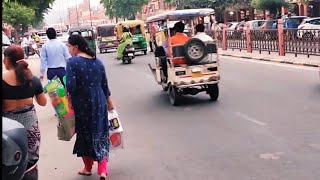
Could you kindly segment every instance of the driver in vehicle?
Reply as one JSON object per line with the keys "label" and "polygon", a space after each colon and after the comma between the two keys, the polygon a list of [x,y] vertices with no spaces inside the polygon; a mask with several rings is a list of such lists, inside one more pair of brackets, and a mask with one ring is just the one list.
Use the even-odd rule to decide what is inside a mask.
{"label": "driver in vehicle", "polygon": [[123,52],[125,49],[127,45],[132,45],[132,36],[130,32],[129,33],[130,29],[128,26],[124,26],[123,29],[123,34],[121,40],[120,38],[120,43],[117,49],[117,59],[120,60],[121,60],[123,56]]}

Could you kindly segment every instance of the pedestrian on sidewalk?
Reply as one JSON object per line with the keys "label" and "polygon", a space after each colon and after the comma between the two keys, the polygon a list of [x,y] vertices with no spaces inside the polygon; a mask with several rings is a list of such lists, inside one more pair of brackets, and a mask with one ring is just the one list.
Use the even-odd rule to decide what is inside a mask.
{"label": "pedestrian on sidewalk", "polygon": [[70,54],[73,56],[67,63],[67,80],[66,84],[67,90],[70,93],[72,105],[75,113],[76,125],[76,140],[73,151],[73,154],[77,154],[78,157],[82,157],[84,164],[84,168],[79,171],[79,175],[90,176],[94,160],[98,162],[98,172],[101,180],[105,180],[108,173],[107,164],[109,153],[109,139],[108,114],[108,109],[110,112],[113,108],[104,65],[100,60],[95,57],[95,53],[91,50],[86,40],[81,35],[71,35],[68,40],[68,46]]}
{"label": "pedestrian on sidewalk", "polygon": [[27,35],[24,35],[22,39],[21,46],[24,50],[24,51],[26,58],[27,60],[29,56],[29,48],[30,40],[29,40]]}
{"label": "pedestrian on sidewalk", "polygon": [[2,89],[3,94],[2,101],[3,104],[2,109],[2,116],[10,119],[15,120],[22,124],[26,129],[28,133],[27,135],[29,148],[28,151],[28,160],[27,169],[23,179],[26,180],[38,180],[38,172],[37,163],[39,159],[40,133],[36,111],[33,102],[33,97],[40,106],[46,106],[47,100],[43,92],[43,88],[41,83],[39,79],[32,75],[31,71],[28,67],[28,63],[24,59],[24,51],[20,46],[12,45],[4,50],[4,58],[3,62],[5,67],[8,71],[3,74]]}
{"label": "pedestrian on sidewalk", "polygon": [[71,56],[68,51],[68,49],[66,45],[57,39],[56,40],[57,35],[56,30],[53,28],[48,28],[46,32],[47,36],[49,39],[42,47],[40,55],[41,56],[40,75],[40,80],[43,80],[43,76],[47,68],[47,77],[50,81],[51,80],[56,76],[60,78],[60,79],[63,84],[63,78],[66,74],[66,69],[65,71],[67,61]]}

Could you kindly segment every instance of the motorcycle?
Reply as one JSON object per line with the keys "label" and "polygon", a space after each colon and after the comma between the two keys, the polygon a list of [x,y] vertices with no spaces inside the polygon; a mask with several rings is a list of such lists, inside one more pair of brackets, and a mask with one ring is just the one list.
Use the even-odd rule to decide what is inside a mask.
{"label": "motorcycle", "polygon": [[32,55],[36,54],[35,53],[40,57],[40,53],[36,42],[32,42],[29,46],[31,50],[32,52],[33,50],[33,54]]}
{"label": "motorcycle", "polygon": [[123,55],[122,60],[123,64],[128,63],[126,64],[131,64],[133,58],[134,60],[135,56],[135,47],[134,49],[133,45],[128,44],[125,48],[123,52]]}

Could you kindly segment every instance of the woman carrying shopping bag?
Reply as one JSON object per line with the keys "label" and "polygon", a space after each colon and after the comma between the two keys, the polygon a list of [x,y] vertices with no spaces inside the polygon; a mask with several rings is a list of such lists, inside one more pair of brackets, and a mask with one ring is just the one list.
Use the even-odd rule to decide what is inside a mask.
{"label": "woman carrying shopping bag", "polygon": [[43,92],[43,88],[41,83],[39,79],[33,75],[31,71],[28,67],[28,63],[24,59],[24,51],[20,46],[12,45],[5,49],[3,62],[5,67],[8,71],[3,74],[2,85],[2,90],[3,94],[2,99],[2,116],[6,117],[19,122],[25,127],[28,133],[27,137],[28,139],[28,163],[26,171],[23,179],[26,180],[30,179],[34,180],[38,180],[38,168],[37,163],[39,160],[39,154],[41,135],[36,110],[34,104],[35,102],[41,106],[45,106],[47,104],[47,100]]}
{"label": "woman carrying shopping bag", "polygon": [[91,50],[85,39],[79,35],[71,35],[68,40],[68,47],[70,53],[73,57],[67,61],[67,71],[66,75],[67,79],[66,85],[67,89],[71,96],[71,100],[75,115],[76,139],[73,151],[73,154],[77,154],[78,157],[82,157],[84,164],[84,168],[79,171],[79,174],[88,176],[92,174],[91,172],[94,160],[98,162],[98,172],[101,180],[106,179],[108,173],[107,164],[109,152],[109,143],[108,110],[114,109],[112,103],[104,66],[102,62],[95,57],[95,53]]}

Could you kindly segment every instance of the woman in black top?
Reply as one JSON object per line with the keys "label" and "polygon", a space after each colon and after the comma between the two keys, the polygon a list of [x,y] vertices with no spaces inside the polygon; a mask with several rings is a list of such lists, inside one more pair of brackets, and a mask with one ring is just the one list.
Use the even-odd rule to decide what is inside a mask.
{"label": "woman in black top", "polygon": [[24,51],[20,46],[12,45],[4,51],[4,58],[3,62],[5,67],[8,71],[3,74],[2,87],[3,96],[2,101],[3,106],[2,109],[2,116],[15,120],[21,123],[25,127],[28,132],[28,163],[26,173],[23,179],[38,179],[38,172],[37,163],[39,159],[40,134],[36,112],[33,103],[33,97],[40,106],[46,106],[47,100],[43,92],[43,88],[39,79],[32,75],[31,71],[28,67],[28,63],[24,59]]}

